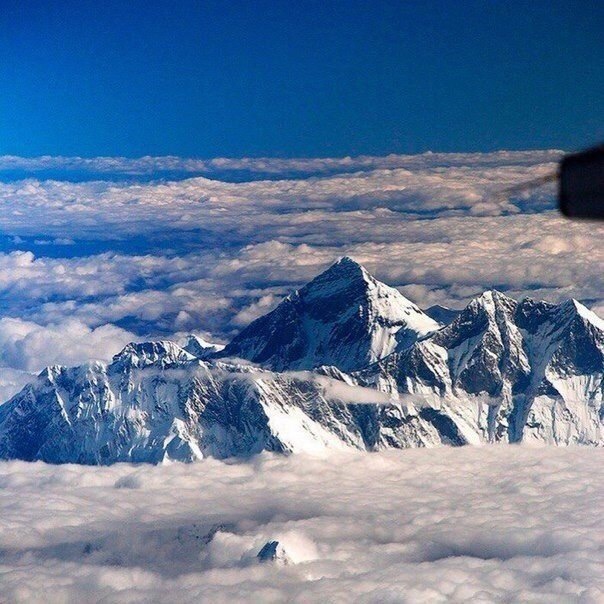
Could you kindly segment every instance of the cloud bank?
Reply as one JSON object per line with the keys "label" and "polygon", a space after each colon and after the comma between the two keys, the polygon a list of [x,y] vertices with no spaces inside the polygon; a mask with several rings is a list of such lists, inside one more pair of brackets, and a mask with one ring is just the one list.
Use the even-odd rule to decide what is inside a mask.
{"label": "cloud bank", "polygon": [[[481,448],[445,448],[385,452],[373,454],[341,453],[327,459],[300,455],[287,458],[262,455],[253,462],[224,463],[212,460],[146,468],[122,464],[110,467],[49,466],[41,463],[4,462],[0,464],[0,566],[4,597],[9,601],[110,601],[114,602],[175,601],[333,601],[354,595],[359,602],[432,602],[555,601],[597,603],[604,597],[601,508],[604,452],[592,449],[490,446]],[[289,564],[259,563],[255,555],[269,540],[278,540],[289,558]]]}
{"label": "cloud bank", "polygon": [[[284,295],[309,280],[342,255],[351,255],[377,276],[423,307],[440,304],[458,308],[486,288],[495,287],[516,298],[528,295],[556,302],[573,296],[601,314],[604,309],[602,225],[570,222],[555,214],[553,187],[545,187],[529,195],[505,197],[504,188],[552,172],[561,153],[556,150],[478,154],[441,154],[350,158],[193,160],[178,158],[0,158],[0,172],[28,171],[28,178],[4,178],[0,186],[0,317],[6,350],[0,354],[0,381],[9,384],[8,372],[39,370],[53,358],[58,362],[110,357],[125,338],[168,337],[191,330],[208,333],[223,342],[256,317],[272,309]],[[68,171],[85,170],[96,180],[71,182]],[[148,175],[140,181],[122,178],[124,173]],[[80,339],[55,337],[62,328]],[[52,180],[44,179],[44,170],[58,170]],[[156,180],[162,172],[171,172],[172,178]],[[226,177],[237,171],[237,181]]]}
{"label": "cloud bank", "polygon": [[0,174],[14,172],[34,175],[40,172],[53,171],[95,175],[99,177],[119,175],[145,175],[152,178],[160,174],[183,175],[193,174],[222,176],[226,174],[241,173],[248,176],[256,175],[281,177],[291,175],[306,176],[400,168],[411,169],[473,164],[484,166],[493,165],[545,163],[558,160],[563,152],[556,150],[539,151],[502,151],[488,154],[474,153],[427,153],[416,155],[361,156],[338,158],[228,158],[198,159],[173,156],[132,158],[118,157],[96,157],[92,158],[51,156],[43,156],[28,158],[8,155],[0,156]]}
{"label": "cloud bank", "polygon": [[[4,401],[45,365],[108,359],[130,340],[198,332],[222,342],[341,256],[350,255],[424,308],[437,303],[459,308],[482,290],[494,286],[515,297],[527,295],[556,301],[574,296],[604,316],[602,226],[564,221],[555,214],[552,186],[525,196],[505,197],[503,188],[552,172],[561,153],[556,150],[510,153],[295,159],[239,159],[0,157],[0,400]],[[601,514],[602,450],[492,447],[395,451],[369,455],[348,453],[329,458],[261,456],[250,463],[208,461],[184,466],[88,468],[0,462],[0,569],[3,597],[10,601],[138,601],[333,600],[355,594],[360,602],[529,601],[601,602],[604,598]],[[267,542],[277,540],[289,564],[258,563],[257,554]]]}

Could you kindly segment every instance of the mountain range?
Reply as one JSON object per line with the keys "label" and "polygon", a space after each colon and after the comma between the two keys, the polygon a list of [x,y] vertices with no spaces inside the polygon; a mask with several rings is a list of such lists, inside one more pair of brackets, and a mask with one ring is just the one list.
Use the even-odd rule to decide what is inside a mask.
{"label": "mountain range", "polygon": [[205,457],[246,457],[261,452],[317,452],[350,448],[370,451],[393,448],[497,442],[604,445],[604,321],[574,299],[557,305],[531,299],[515,300],[495,290],[484,292],[459,311],[434,306],[426,313],[395,289],[379,282],[354,260],[344,257],[305,286],[285,298],[273,311],[254,321],[223,348],[191,336],[182,347],[170,340],[129,344],[108,363],[95,362],[72,368],[56,366],[45,369],[36,380],[0,407],[0,459],[44,460],[53,463],[109,464],[120,461],[160,463],[169,460],[191,461]]}

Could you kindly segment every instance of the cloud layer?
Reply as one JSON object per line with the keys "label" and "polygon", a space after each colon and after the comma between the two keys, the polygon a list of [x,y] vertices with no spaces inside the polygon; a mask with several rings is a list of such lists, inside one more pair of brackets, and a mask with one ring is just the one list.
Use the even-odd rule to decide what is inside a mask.
{"label": "cloud layer", "polygon": [[[204,161],[175,158],[0,158],[0,171],[24,170],[34,177],[0,181],[0,317],[6,350],[0,353],[0,380],[9,383],[2,370],[38,370],[53,358],[59,362],[111,356],[127,337],[171,336],[188,330],[209,333],[223,342],[254,318],[274,307],[283,295],[306,282],[344,253],[353,256],[381,279],[394,286],[423,307],[438,303],[459,308],[480,291],[494,286],[513,296],[531,295],[555,301],[574,296],[601,313],[604,308],[602,225],[567,222],[555,214],[553,187],[546,187],[527,196],[505,196],[504,188],[552,172],[560,151],[536,151],[483,154],[426,154],[417,156],[299,159],[220,159]],[[68,173],[77,169],[96,175],[97,181],[69,182]],[[62,328],[81,335],[80,340],[56,338]],[[62,170],[53,180],[41,180],[39,171]],[[182,175],[168,180],[152,180],[164,171]],[[148,175],[138,182],[122,178],[124,173]],[[238,172],[238,183],[223,175]],[[206,177],[182,178],[199,173]]]}
{"label": "cloud layer", "polygon": [[205,160],[172,156],[155,157],[149,156],[140,158],[108,157],[85,158],[79,157],[44,156],[29,158],[5,155],[0,157],[0,173],[18,173],[34,175],[40,172],[54,171],[72,174],[101,176],[106,175],[112,178],[116,175],[157,177],[158,174],[184,175],[192,174],[220,176],[239,173],[250,177],[254,175],[283,177],[291,175],[306,176],[400,168],[414,169],[430,167],[464,165],[470,164],[485,166],[494,165],[499,166],[508,164],[517,165],[549,162],[558,160],[563,152],[554,150],[540,151],[502,151],[488,154],[440,153],[427,153],[416,155],[361,156],[338,158],[217,158]]}
{"label": "cloud layer", "polygon": [[[412,450],[369,454],[343,453],[326,459],[301,455],[287,458],[262,455],[253,462],[225,463],[214,461],[143,468],[125,464],[102,468],[4,462],[0,464],[0,564],[4,597],[9,601],[90,601],[135,602],[167,600],[192,601],[333,601],[354,595],[361,602],[557,601],[595,603],[604,598],[601,508],[604,452],[592,449],[500,447]],[[278,540],[291,560],[287,566],[257,563],[256,554],[268,540]]]}

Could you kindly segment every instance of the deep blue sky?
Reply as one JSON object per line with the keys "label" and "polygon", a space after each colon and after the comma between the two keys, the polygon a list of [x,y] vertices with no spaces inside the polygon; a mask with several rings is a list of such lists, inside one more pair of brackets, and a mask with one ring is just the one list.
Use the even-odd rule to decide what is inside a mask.
{"label": "deep blue sky", "polygon": [[537,148],[577,148],[604,138],[604,1],[451,1],[298,1],[94,1],[0,0],[0,154],[107,155],[260,156],[307,156]]}

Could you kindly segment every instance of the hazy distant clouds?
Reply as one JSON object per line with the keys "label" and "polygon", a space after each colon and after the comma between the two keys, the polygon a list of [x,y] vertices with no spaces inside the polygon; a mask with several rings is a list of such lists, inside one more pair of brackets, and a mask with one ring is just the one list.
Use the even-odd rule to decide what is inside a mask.
{"label": "hazy distant clouds", "polygon": [[[196,331],[223,341],[254,318],[270,310],[285,294],[310,279],[342,255],[349,254],[375,274],[423,307],[438,303],[461,307],[475,294],[494,286],[515,297],[530,295],[556,301],[573,296],[601,313],[604,295],[602,227],[596,224],[569,222],[555,213],[553,186],[527,196],[505,197],[503,188],[554,171],[559,151],[529,151],[482,154],[426,154],[415,156],[297,159],[233,159],[195,160],[179,158],[0,158],[0,178],[5,169],[5,182],[0,182],[0,331],[7,346],[0,353],[0,388],[9,381],[2,369],[37,371],[49,362],[67,363],[111,356],[126,340]],[[68,182],[68,173],[79,170],[95,177],[87,182]],[[24,170],[27,178],[7,178],[9,170]],[[55,337],[63,328],[73,336],[63,341]],[[58,170],[51,181],[37,171]],[[162,171],[184,173],[157,180]],[[126,173],[143,175],[138,181],[123,177]],[[239,183],[231,178],[237,171]]]}
{"label": "hazy distant clouds", "polygon": [[224,158],[200,159],[169,156],[132,158],[120,157],[94,157],[90,158],[54,156],[25,157],[6,155],[0,157],[0,176],[3,172],[20,171],[33,173],[41,171],[63,171],[73,176],[78,175],[83,178],[88,174],[125,175],[145,175],[151,177],[159,173],[173,172],[214,175],[242,173],[246,174],[284,176],[295,174],[313,176],[326,174],[401,168],[412,169],[434,167],[466,166],[470,163],[475,166],[531,165],[559,160],[563,152],[556,150],[538,151],[502,151],[490,153],[426,153],[414,155],[391,154],[386,156],[365,156],[326,158]]}

